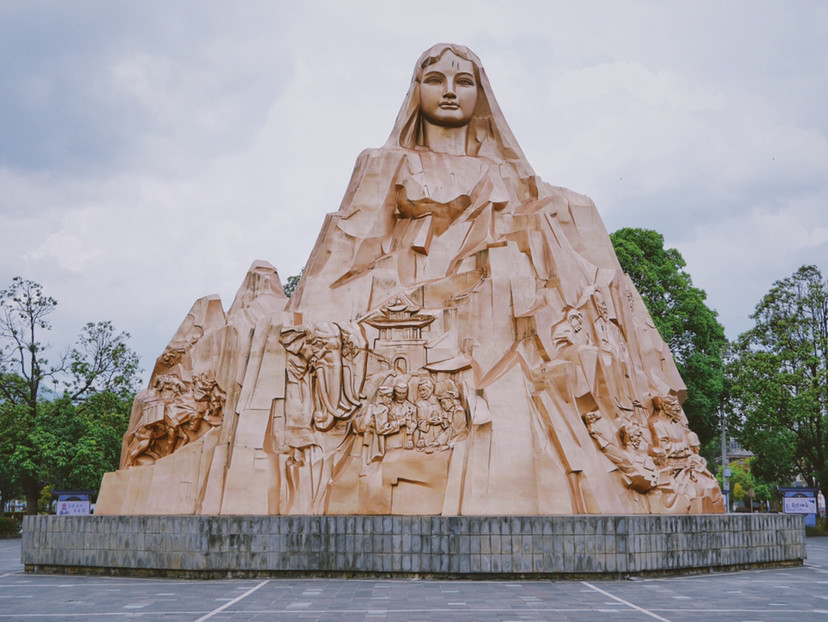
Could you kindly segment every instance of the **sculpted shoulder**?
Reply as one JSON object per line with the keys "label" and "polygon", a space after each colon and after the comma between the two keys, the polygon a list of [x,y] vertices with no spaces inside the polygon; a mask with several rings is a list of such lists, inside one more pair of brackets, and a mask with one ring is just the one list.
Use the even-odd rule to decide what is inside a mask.
{"label": "sculpted shoulder", "polygon": [[565,188],[538,181],[538,190],[539,202],[544,204],[543,212],[555,215],[557,223],[561,226],[574,249],[598,268],[621,270],[606,229],[593,200],[587,196]]}
{"label": "sculpted shoulder", "polygon": [[[391,153],[392,149],[382,148],[369,148],[362,151],[357,158],[348,187],[339,208],[339,214],[346,218],[353,211],[355,197],[366,182],[376,181],[381,174],[387,170],[390,162],[398,162],[400,157]],[[391,167],[391,176],[395,168]]]}

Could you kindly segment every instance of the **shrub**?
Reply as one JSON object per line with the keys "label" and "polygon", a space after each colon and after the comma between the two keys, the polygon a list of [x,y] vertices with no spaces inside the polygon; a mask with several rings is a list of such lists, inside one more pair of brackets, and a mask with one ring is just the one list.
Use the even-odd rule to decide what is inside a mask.
{"label": "shrub", "polygon": [[18,537],[20,535],[21,525],[21,520],[10,517],[0,516],[0,538]]}

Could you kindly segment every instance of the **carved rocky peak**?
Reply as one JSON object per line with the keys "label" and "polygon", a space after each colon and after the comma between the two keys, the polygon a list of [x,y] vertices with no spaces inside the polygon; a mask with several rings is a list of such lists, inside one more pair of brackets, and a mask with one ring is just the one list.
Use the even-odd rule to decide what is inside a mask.
{"label": "carved rocky peak", "polygon": [[286,295],[277,271],[268,261],[258,260],[252,263],[244,280],[237,293],[228,313],[229,322],[233,323],[238,317],[243,316],[254,325],[256,319],[272,312],[284,310],[289,300]]}
{"label": "carved rocky peak", "polygon": [[238,350],[248,350],[251,329],[264,316],[284,309],[287,299],[275,268],[267,262],[257,261],[252,264],[229,311],[226,315],[218,295],[205,296],[195,303],[155,366],[148,389],[137,396],[129,431],[126,437],[126,466],[152,463],[199,439],[212,429],[221,425],[224,417],[226,393],[232,379],[241,371],[237,367],[248,357]]}
{"label": "carved rocky peak", "polygon": [[206,334],[226,326],[226,317],[218,294],[201,297],[196,301],[164,351],[157,360],[152,376],[156,376],[175,366],[184,354]]}

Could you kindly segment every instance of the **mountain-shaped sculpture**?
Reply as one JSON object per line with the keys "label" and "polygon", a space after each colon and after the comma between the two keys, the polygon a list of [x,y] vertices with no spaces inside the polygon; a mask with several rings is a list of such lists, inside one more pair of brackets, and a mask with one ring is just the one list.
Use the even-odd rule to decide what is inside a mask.
{"label": "mountain-shaped sculpture", "polygon": [[722,497],[681,408],[687,390],[631,279],[622,272],[596,208],[588,197],[544,183],[534,173],[504,120],[479,59],[465,47],[441,43],[423,53],[387,144],[361,153],[340,209],[327,216],[294,296],[289,300],[272,265],[255,262],[227,313],[215,295],[198,300],[157,362],[147,389],[136,397],[118,471],[105,475],[97,506],[97,514],[369,514],[494,515],[703,513],[723,511]]}

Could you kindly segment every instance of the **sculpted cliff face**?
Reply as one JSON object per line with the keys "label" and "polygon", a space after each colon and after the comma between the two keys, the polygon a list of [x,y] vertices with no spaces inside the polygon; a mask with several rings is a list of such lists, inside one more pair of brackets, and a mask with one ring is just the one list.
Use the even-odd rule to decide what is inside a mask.
{"label": "sculpted cliff face", "polygon": [[719,490],[698,452],[698,442],[681,409],[686,389],[631,280],[622,273],[596,208],[587,197],[543,183],[533,172],[505,122],[477,56],[459,45],[438,45],[423,53],[387,144],[361,153],[340,210],[327,216],[294,297],[289,302],[271,265],[255,263],[227,314],[214,296],[199,300],[156,365],[149,388],[137,397],[118,472],[104,477],[97,513],[445,514],[672,513],[724,511]]}

